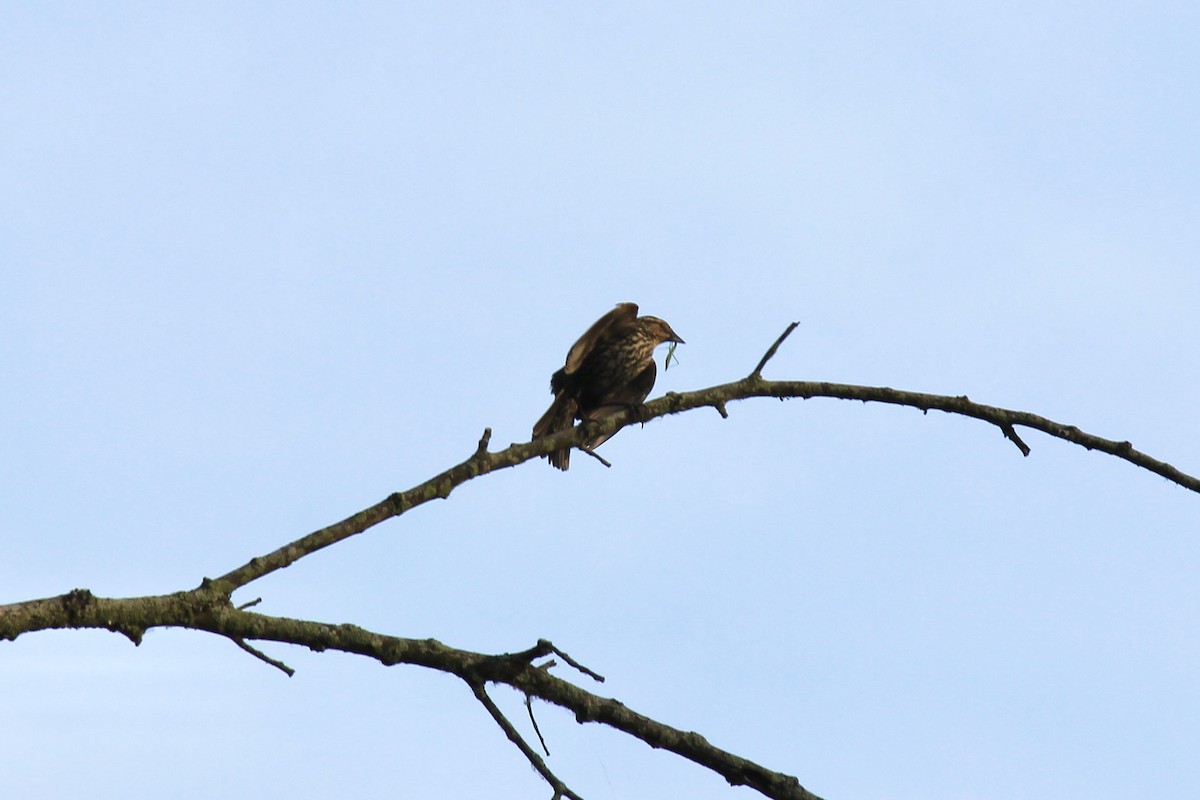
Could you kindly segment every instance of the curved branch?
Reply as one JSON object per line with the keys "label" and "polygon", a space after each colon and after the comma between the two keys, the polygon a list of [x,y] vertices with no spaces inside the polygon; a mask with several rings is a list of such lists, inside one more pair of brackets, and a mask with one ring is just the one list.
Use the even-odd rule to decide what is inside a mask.
{"label": "curved branch", "polygon": [[447,498],[456,487],[481,475],[514,466],[564,447],[579,447],[585,440],[609,434],[635,421],[641,422],[702,407],[712,407],[724,416],[729,402],[761,397],[810,399],[820,397],[890,404],[963,415],[996,425],[1026,456],[1031,450],[1015,431],[1015,426],[1028,427],[1089,449],[1108,453],[1159,475],[1187,489],[1200,493],[1200,480],[1133,448],[1131,442],[1106,439],[1031,413],[976,403],[965,396],[947,396],[878,387],[810,381],[766,381],[758,373],[797,323],[793,323],[772,346],[750,375],[738,381],[684,393],[669,393],[647,404],[637,420],[629,410],[621,410],[590,424],[586,432],[579,426],[495,452],[487,451],[492,429],[486,429],[477,447],[466,460],[405,491],[394,493],[379,503],[251,561],[211,582],[212,588],[227,596],[234,590],[273,571],[287,567],[304,556],[366,530],[432,500]]}
{"label": "curved branch", "polygon": [[[82,589],[58,597],[0,606],[0,639],[14,639],[22,633],[55,628],[92,628],[125,632],[160,627],[175,627],[210,632],[243,644],[247,639],[299,645],[318,652],[333,650],[369,657],[387,666],[408,664],[437,670],[463,679],[486,705],[479,693],[485,683],[505,684],[518,691],[571,711],[579,722],[600,722],[629,734],[655,748],[669,750],[721,775],[732,785],[745,785],[777,800],[821,800],[803,788],[795,777],[774,771],[714,746],[698,733],[679,730],[629,709],[617,700],[598,696],[552,674],[532,661],[554,653],[567,660],[565,653],[548,641],[540,639],[536,646],[517,653],[490,655],[450,647],[434,639],[411,639],[376,633],[350,624],[337,625],[265,615],[236,608],[209,587],[203,587],[170,595],[129,598],[99,598]],[[257,658],[274,662],[252,648],[246,648]],[[561,783],[546,777],[557,792]],[[521,751],[537,756],[527,744]]]}

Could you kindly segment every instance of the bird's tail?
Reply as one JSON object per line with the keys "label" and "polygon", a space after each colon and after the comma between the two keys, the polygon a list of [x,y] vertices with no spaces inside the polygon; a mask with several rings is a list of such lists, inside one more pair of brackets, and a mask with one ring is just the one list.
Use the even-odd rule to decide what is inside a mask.
{"label": "bird's tail", "polygon": [[[551,405],[534,426],[532,433],[534,438],[558,432],[572,427],[577,407],[576,400],[563,394],[559,394]],[[552,466],[564,471],[569,469],[570,447],[553,451],[546,456]]]}

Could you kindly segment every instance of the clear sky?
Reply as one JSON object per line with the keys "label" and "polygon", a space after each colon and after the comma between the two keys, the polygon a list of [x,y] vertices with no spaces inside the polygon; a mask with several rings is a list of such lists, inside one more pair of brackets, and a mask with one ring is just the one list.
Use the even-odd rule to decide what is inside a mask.
{"label": "clear sky", "polygon": [[[496,446],[524,440],[549,402],[548,377],[586,326],[621,300],[667,320],[688,341],[654,392],[700,388],[744,376],[790,320],[802,322],[766,376],[888,385],[1032,411],[1136,446],[1193,474],[1199,471],[1200,7],[1195,3],[155,3],[6,3],[0,11],[0,603],[53,595],[81,586],[112,597],[182,590],[422,480],[469,455],[486,425]],[[1123,462],[1030,432],[1027,459],[988,425],[942,414],[825,400],[756,401],[656,421],[604,445],[612,470],[583,457],[564,475],[536,462],[492,476],[247,588],[265,613],[337,622],[489,652],[523,649],[546,636],[609,679],[598,691],[838,798],[1200,797],[1200,497]],[[549,797],[540,781],[463,685],[438,673],[267,645],[299,672],[290,680],[216,636],[158,629],[138,648],[107,632],[45,632],[0,645],[5,794],[14,797]],[[588,799],[752,797],[700,768],[540,705],[552,768]],[[495,693],[528,734],[520,697]]]}

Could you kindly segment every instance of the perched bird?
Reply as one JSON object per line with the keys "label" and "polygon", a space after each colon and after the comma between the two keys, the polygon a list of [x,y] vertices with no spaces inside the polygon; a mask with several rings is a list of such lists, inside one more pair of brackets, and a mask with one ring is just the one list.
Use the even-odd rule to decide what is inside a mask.
{"label": "perched bird", "polygon": [[[594,323],[569,350],[564,367],[556,371],[551,378],[551,390],[556,399],[532,429],[534,438],[570,428],[576,419],[586,423],[597,420],[619,409],[628,408],[638,412],[657,379],[653,353],[658,345],[667,342],[684,343],[665,321],[653,316],[637,316],[638,306],[634,303],[622,303]],[[548,458],[551,465],[565,471],[569,468],[570,447],[550,452]],[[583,445],[590,451],[610,438],[612,434],[593,437]]]}

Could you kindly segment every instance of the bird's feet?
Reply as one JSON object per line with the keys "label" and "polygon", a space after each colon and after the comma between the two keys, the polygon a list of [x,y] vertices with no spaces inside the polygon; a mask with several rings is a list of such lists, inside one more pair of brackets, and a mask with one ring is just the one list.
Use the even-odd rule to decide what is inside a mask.
{"label": "bird's feet", "polygon": [[629,404],[627,407],[633,421],[637,421],[643,425],[651,418],[651,414],[647,405],[643,403],[637,404]]}

